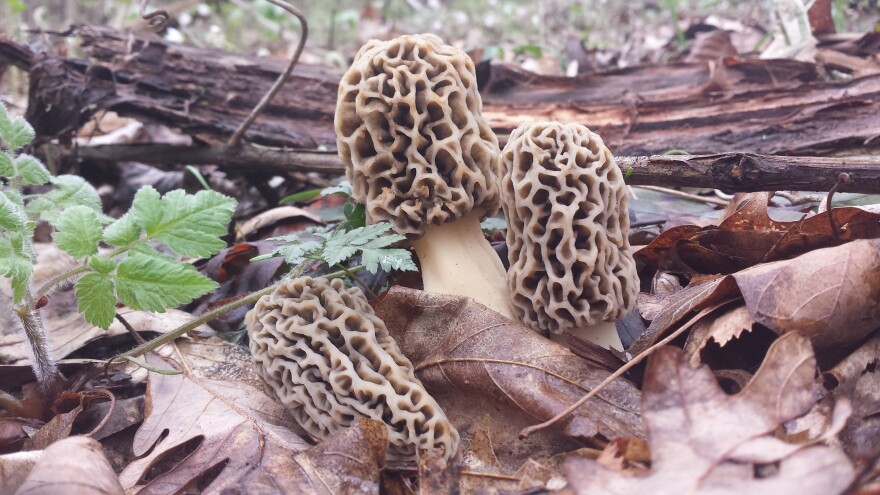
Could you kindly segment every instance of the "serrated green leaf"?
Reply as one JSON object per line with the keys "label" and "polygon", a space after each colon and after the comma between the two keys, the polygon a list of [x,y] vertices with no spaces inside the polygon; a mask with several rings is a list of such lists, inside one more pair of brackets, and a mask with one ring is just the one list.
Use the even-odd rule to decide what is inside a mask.
{"label": "serrated green leaf", "polygon": [[57,224],[57,231],[53,236],[56,245],[75,259],[85,258],[97,253],[97,245],[104,235],[101,223],[96,213],[87,206],[78,205],[66,209]]}
{"label": "serrated green leaf", "polygon": [[29,284],[33,271],[34,255],[29,245],[24,242],[25,236],[21,233],[8,233],[7,236],[0,237],[0,275],[10,278],[12,284],[15,303],[20,302],[24,296]]}
{"label": "serrated green leaf", "polygon": [[35,137],[35,133],[33,128],[27,121],[19,116],[6,126],[0,127],[0,136],[9,150],[15,150],[31,143]]}
{"label": "serrated green leaf", "polygon": [[21,208],[16,204],[5,194],[0,194],[0,228],[12,231],[19,231],[23,229],[25,220],[22,214]]}
{"label": "serrated green leaf", "polygon": [[51,182],[55,186],[52,190],[29,202],[26,211],[41,220],[46,221],[55,226],[63,215],[65,209],[77,205],[86,206],[93,210],[102,218],[103,216],[101,199],[93,186],[79,176],[67,175],[63,175],[52,178]]}
{"label": "serrated green leaf", "polygon": [[39,159],[31,155],[25,154],[21,154],[12,161],[16,176],[20,176],[23,180],[24,185],[30,184],[41,185],[49,182],[52,176]]}
{"label": "serrated green leaf", "polygon": [[97,273],[89,273],[79,278],[76,284],[76,292],[78,308],[88,322],[106,330],[113,321],[115,314],[116,300],[114,279],[107,274]]}
{"label": "serrated green leaf", "polygon": [[379,267],[386,271],[396,270],[405,271],[415,271],[417,268],[412,258],[411,252],[405,249],[384,249],[376,250],[366,248],[362,250],[362,261],[366,270],[372,273],[376,273]]}
{"label": "serrated green leaf", "polygon": [[103,274],[107,274],[113,271],[116,267],[118,263],[114,260],[101,256],[92,256],[89,261],[89,266],[97,272]]}
{"label": "serrated green leaf", "polygon": [[346,260],[364,248],[379,249],[405,238],[397,234],[381,237],[380,236],[391,229],[391,225],[385,222],[380,223],[345,231],[338,229],[329,234],[316,234],[326,239],[322,257],[328,264],[333,265]]}
{"label": "serrated green leaf", "polygon": [[158,228],[161,222],[162,216],[162,205],[161,196],[159,192],[151,186],[144,186],[139,189],[135,195],[131,208],[128,214],[142,229],[146,230],[149,235],[155,232]]}
{"label": "serrated green leaf", "polygon": [[8,135],[11,131],[11,127],[12,123],[9,116],[8,111],[5,105],[0,100],[0,140],[5,140],[4,136]]}
{"label": "serrated green leaf", "polygon": [[140,226],[135,221],[131,213],[127,213],[109,225],[105,228],[103,237],[104,241],[113,246],[122,247],[126,247],[139,240],[142,230]]}
{"label": "serrated green leaf", "polygon": [[15,170],[13,166],[13,160],[7,153],[0,151],[0,176],[8,178],[11,178],[15,176]]}
{"label": "serrated green leaf", "polygon": [[182,190],[171,191],[158,200],[158,194],[154,189],[146,187],[138,191],[132,209],[135,221],[146,231],[149,238],[157,239],[181,255],[204,257],[215,253],[227,245],[220,237],[227,233],[227,228],[236,204],[235,200],[214,191],[203,190],[193,195],[188,195]]}
{"label": "serrated green leaf", "polygon": [[282,256],[289,265],[294,266],[301,264],[307,260],[306,256],[317,253],[322,247],[321,243],[314,241],[307,241],[303,242],[298,241],[288,245],[278,247],[273,251],[273,255]]}
{"label": "serrated green leaf", "polygon": [[117,293],[120,300],[132,308],[157,312],[164,312],[166,308],[179,306],[188,302],[217,288],[218,284],[202,275],[191,265],[163,258],[146,256],[142,254],[133,254],[122,261],[117,268]]}

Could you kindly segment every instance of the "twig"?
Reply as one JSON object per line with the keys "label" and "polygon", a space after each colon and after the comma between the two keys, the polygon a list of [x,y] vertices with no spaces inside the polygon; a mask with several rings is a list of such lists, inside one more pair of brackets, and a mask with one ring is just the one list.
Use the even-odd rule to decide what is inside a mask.
{"label": "twig", "polygon": [[136,343],[138,345],[143,345],[146,341],[138,333],[127,321],[124,317],[117,312],[114,316],[124,327],[129,333]]}
{"label": "twig", "polygon": [[618,369],[599,384],[591,391],[566,409],[552,418],[542,423],[525,428],[519,434],[520,439],[524,439],[534,432],[550,427],[566,417],[596,395],[611,383],[622,376],[628,371],[644,360],[657,349],[671,342],[682,334],[706,315],[740,298],[725,301],[705,309],[700,312],[681,327],[662,340],[653,345]]}
{"label": "twig", "polygon": [[335,266],[345,272],[346,276],[347,276],[354,282],[360,285],[364,290],[368,292],[373,299],[379,299],[379,296],[364,282],[353,272],[350,271],[346,266],[341,263],[337,263]]}
{"label": "twig", "polygon": [[663,193],[689,200],[723,206],[728,206],[728,201],[712,197],[696,195],[676,190],[658,186],[642,185],[644,186],[634,186],[639,188]]}
{"label": "twig", "polygon": [[[107,364],[123,357],[137,357],[175,340],[190,331],[228,312],[255,302],[263,296],[271,293],[285,280],[282,280],[263,289],[216,308],[180,326],[169,332],[147,342],[125,353],[110,359]],[[323,276],[329,279],[345,276],[345,271],[339,271]],[[364,266],[359,266],[348,269],[352,271],[360,270]]]}
{"label": "twig", "polygon": [[296,17],[300,22],[302,29],[301,35],[296,49],[285,70],[244,121],[233,134],[227,143],[229,147],[234,148],[238,146],[244,134],[254,121],[264,110],[268,105],[272,98],[276,95],[292,72],[298,61],[303,51],[308,35],[308,24],[303,14],[296,8],[282,0],[267,0],[271,3],[287,11]]}
{"label": "twig", "polygon": [[838,231],[836,226],[832,209],[832,200],[834,195],[841,186],[850,182],[851,178],[849,174],[844,172],[839,174],[837,178],[837,181],[830,190],[826,199],[826,210],[828,215],[830,228],[833,236],[835,240],[839,240]]}
{"label": "twig", "polygon": [[139,12],[140,17],[148,22],[150,29],[156,32],[160,32],[166,28],[170,20],[170,16],[166,10],[160,9],[147,13],[146,10],[149,4],[150,0],[142,0]]}
{"label": "twig", "polygon": [[110,420],[115,409],[117,404],[117,400],[114,394],[110,391],[106,389],[95,389],[92,391],[104,394],[110,398],[111,403],[107,413],[104,417],[90,432],[84,435],[90,437],[102,429]]}

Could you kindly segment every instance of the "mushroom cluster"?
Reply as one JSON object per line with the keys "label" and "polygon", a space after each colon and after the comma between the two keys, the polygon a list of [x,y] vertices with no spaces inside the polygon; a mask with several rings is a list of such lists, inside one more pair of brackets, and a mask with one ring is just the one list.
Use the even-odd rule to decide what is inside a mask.
{"label": "mushroom cluster", "polygon": [[510,265],[509,286],[516,312],[522,321],[538,331],[558,334],[569,331],[605,347],[622,348],[613,322],[634,309],[639,285],[635,263],[630,250],[628,231],[627,193],[623,176],[612,155],[599,136],[580,124],[564,124],[553,122],[527,122],[513,131],[503,153],[502,203],[508,224],[507,239]]}
{"label": "mushroom cluster", "polygon": [[439,406],[415,376],[412,365],[402,353],[359,289],[346,289],[342,280],[301,277],[285,281],[271,294],[262,297],[246,317],[251,352],[259,374],[307,432],[320,440],[365,418],[382,421],[388,426],[390,445],[387,456],[392,460],[413,460],[420,451],[440,448],[448,460],[456,454],[459,436]]}
{"label": "mushroom cluster", "polygon": [[478,90],[473,62],[463,51],[445,44],[434,35],[410,35],[387,41],[370,41],[360,50],[340,83],[335,122],[339,155],[346,165],[355,200],[365,204],[368,223],[389,221],[397,232],[410,238],[420,262],[425,291],[467,296],[508,317],[513,315],[503,265],[480,229],[480,219],[496,212],[499,206],[498,168],[501,160],[498,140],[481,114],[482,102]]}

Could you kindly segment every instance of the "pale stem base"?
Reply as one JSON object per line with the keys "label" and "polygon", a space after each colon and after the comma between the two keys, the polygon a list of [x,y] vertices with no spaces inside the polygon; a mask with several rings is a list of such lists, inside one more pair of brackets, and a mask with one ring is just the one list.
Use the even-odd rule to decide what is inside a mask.
{"label": "pale stem base", "polygon": [[[612,348],[618,351],[623,351],[623,347],[614,322],[608,322],[602,321],[594,325],[575,329],[567,330],[567,332],[579,338],[596,344],[606,349]],[[567,346],[567,338],[565,334],[551,334],[550,339]]]}
{"label": "pale stem base", "polygon": [[420,261],[422,277],[425,291],[469,297],[512,320],[516,321],[510,299],[506,272],[497,254],[483,235],[480,225],[481,212],[472,212],[452,223],[426,227],[424,237],[411,242]]}

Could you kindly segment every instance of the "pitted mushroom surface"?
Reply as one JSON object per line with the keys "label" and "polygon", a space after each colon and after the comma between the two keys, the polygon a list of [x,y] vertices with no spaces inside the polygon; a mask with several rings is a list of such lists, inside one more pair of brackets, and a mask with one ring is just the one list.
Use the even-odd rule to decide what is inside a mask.
{"label": "pitted mushroom surface", "polygon": [[428,34],[403,36],[389,41],[372,40],[362,47],[340,82],[335,124],[340,158],[348,165],[347,174],[352,184],[354,199],[365,204],[371,222],[389,221],[398,233],[417,237],[423,235],[425,225],[451,222],[480,207],[483,214],[497,212],[499,197],[497,181],[500,153],[496,136],[481,115],[482,102],[478,90],[473,62],[463,51],[445,44],[436,36]]}
{"label": "pitted mushroom surface", "polygon": [[346,289],[342,280],[302,277],[284,282],[273,293],[261,298],[246,318],[251,351],[260,375],[289,409],[299,424],[314,437],[322,439],[366,417],[382,421],[388,426],[390,441],[388,458],[394,460],[412,460],[418,451],[440,448],[448,460],[455,455],[459,439],[458,434],[434,399],[429,395],[415,376],[412,365],[402,353],[359,289]]}
{"label": "pitted mushroom surface", "polygon": [[500,165],[500,151],[496,137],[482,116],[482,101],[478,92],[473,61],[463,51],[443,43],[438,37],[429,34],[404,36],[388,41],[370,41],[358,52],[352,65],[340,82],[335,121],[339,155],[345,164],[355,200],[365,204],[368,223],[389,221],[398,233],[408,236],[419,258],[425,291],[467,296],[508,317],[513,315],[503,264],[480,230],[480,219],[497,211],[499,204],[498,170]]}
{"label": "pitted mushroom surface", "polygon": [[[622,173],[599,136],[582,125],[551,122],[530,122],[521,125],[512,133],[503,153],[502,203],[508,223],[507,237],[510,265],[508,280],[514,306],[521,320],[539,331],[560,333],[618,319],[635,307],[639,284],[628,238],[627,192]],[[621,346],[612,323],[606,326],[604,337],[594,334],[590,339],[605,346]]]}

